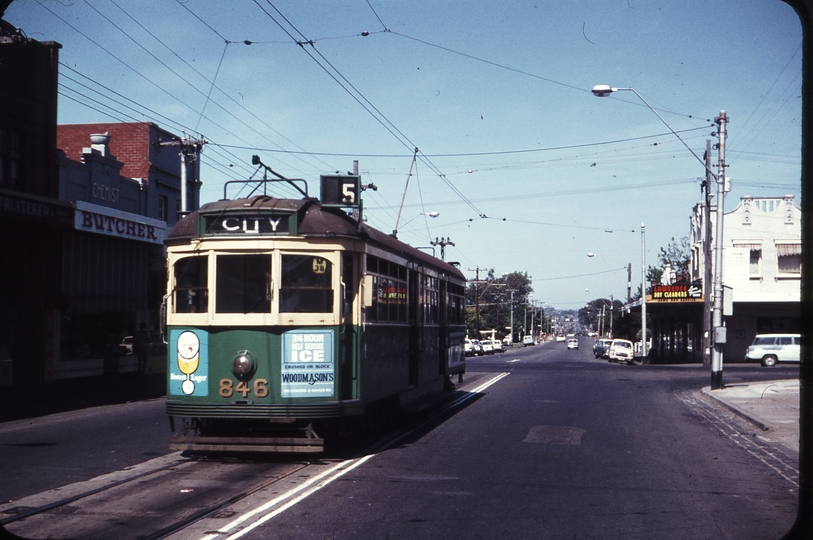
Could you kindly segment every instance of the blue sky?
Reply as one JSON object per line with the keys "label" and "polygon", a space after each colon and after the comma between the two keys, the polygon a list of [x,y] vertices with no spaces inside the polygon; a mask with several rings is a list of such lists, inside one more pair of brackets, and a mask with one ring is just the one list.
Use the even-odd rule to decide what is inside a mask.
{"label": "blue sky", "polygon": [[[635,88],[697,154],[702,155],[720,109],[730,116],[726,155],[733,190],[726,196],[725,209],[733,210],[742,195],[769,196],[800,193],[801,27],[792,9],[778,0],[641,1],[637,0],[519,1],[235,0],[231,1],[15,0],[3,17],[33,39],[61,42],[59,123],[152,121],[169,131],[207,138],[202,160],[203,202],[221,198],[225,181],[253,176],[252,154],[284,176],[308,179],[311,192],[318,195],[318,175],[350,170],[356,158],[364,182],[375,182],[379,191],[365,191],[365,212],[371,226],[393,231],[403,196],[398,238],[420,248],[438,237],[452,240],[445,255],[473,279],[475,268],[526,272],[532,277],[535,300],[560,309],[577,309],[593,297],[626,296],[627,265],[632,263],[634,288],[640,284],[642,222],[646,224],[646,264],[655,264],[659,248],[689,233],[689,215],[701,196],[699,180],[704,170],[691,153],[631,91],[600,100],[589,91],[596,84]],[[294,196],[282,187],[277,196]]]}

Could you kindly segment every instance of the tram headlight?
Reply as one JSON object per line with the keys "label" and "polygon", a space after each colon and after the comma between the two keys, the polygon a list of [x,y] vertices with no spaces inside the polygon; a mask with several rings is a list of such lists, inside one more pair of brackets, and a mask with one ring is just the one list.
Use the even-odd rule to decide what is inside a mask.
{"label": "tram headlight", "polygon": [[253,375],[256,369],[256,363],[252,355],[249,351],[246,350],[240,351],[233,357],[232,368],[233,372],[239,380],[247,380]]}

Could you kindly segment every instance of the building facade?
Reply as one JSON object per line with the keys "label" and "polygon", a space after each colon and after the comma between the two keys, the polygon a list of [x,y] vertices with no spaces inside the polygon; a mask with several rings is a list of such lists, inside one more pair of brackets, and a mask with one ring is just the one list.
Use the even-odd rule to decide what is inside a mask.
{"label": "building facade", "polygon": [[[108,372],[134,371],[137,366],[136,358],[130,354],[129,339],[143,323],[149,329],[159,349],[159,312],[166,281],[163,242],[167,228],[177,221],[180,204],[180,159],[176,150],[161,152],[160,142],[176,139],[173,135],[150,123],[106,124],[60,125],[57,131],[59,182],[59,198],[75,206],[73,228],[64,236],[60,322],[60,353],[54,362],[54,378],[98,375]],[[193,173],[190,180],[192,199],[197,200],[200,185]],[[127,156],[128,162],[121,161],[114,151],[121,151]]]}
{"label": "building facade", "polygon": [[[34,386],[61,378],[136,370],[137,364],[121,341],[145,323],[157,341],[160,305],[165,289],[163,234],[179,219],[181,166],[179,138],[151,123],[57,126],[58,44],[31,40],[0,19],[0,230],[0,351],[0,386]],[[187,167],[188,210],[197,209],[200,185],[196,166]]]}
{"label": "building facade", "polygon": [[39,42],[25,38],[19,31],[0,19],[0,231],[0,380],[0,384],[39,382],[47,379],[46,366],[57,352],[58,344],[52,331],[59,300],[61,236],[72,224],[73,210],[70,204],[58,201],[58,176],[54,154],[56,139],[58,61],[60,45],[52,42]]}
{"label": "building facade", "polygon": [[[800,305],[801,289],[801,210],[791,194],[778,197],[759,197],[743,196],[736,207],[725,214],[723,238],[724,245],[723,282],[725,293],[724,323],[727,329],[727,340],[724,350],[724,361],[735,362],[743,361],[746,350],[757,333],[787,332],[796,333],[801,331]],[[691,236],[694,241],[701,225],[693,219]],[[702,272],[704,260],[700,258],[696,267]],[[712,211],[712,224],[716,218]]]}

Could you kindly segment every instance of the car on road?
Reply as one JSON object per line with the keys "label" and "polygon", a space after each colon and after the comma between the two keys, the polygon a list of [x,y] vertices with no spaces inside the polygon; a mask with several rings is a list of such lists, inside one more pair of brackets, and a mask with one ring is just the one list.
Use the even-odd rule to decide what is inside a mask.
{"label": "car on road", "polygon": [[503,342],[499,340],[495,339],[492,342],[493,351],[496,353],[500,353],[504,352]]}
{"label": "car on road", "polygon": [[579,348],[579,343],[577,339],[569,339],[567,342],[567,349],[569,350],[573,349],[574,350],[578,350]]}
{"label": "car on road", "polygon": [[607,358],[607,357],[612,340],[608,339],[601,338],[595,341],[593,348],[593,353],[596,358]]}
{"label": "car on road", "polygon": [[493,348],[492,341],[489,339],[484,339],[486,340],[481,340],[480,343],[482,349],[482,353],[485,354],[493,354],[494,350]]}
{"label": "car on road", "polygon": [[534,336],[527,335],[525,337],[524,335],[522,342],[523,346],[533,346],[535,345],[535,341],[533,337]]}
{"label": "car on road", "polygon": [[778,363],[787,362],[800,363],[800,341],[801,339],[799,334],[758,334],[754,339],[753,343],[748,347],[745,356],[745,361],[759,361],[763,367],[772,367]]}
{"label": "car on road", "polygon": [[134,351],[133,348],[134,340],[133,336],[125,336],[119,345],[119,350],[121,354],[128,355],[132,355]]}
{"label": "car on road", "polygon": [[634,361],[634,351],[632,341],[621,339],[613,339],[609,348],[607,356],[609,362],[625,362],[631,365]]}
{"label": "car on road", "polygon": [[557,335],[556,338],[556,342],[565,342],[566,339],[564,335]]}

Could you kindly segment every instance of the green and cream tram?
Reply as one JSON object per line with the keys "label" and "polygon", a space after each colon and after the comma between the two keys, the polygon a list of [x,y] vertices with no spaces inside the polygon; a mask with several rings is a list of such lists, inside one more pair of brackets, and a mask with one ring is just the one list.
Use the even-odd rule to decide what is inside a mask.
{"label": "green and cream tram", "polygon": [[452,375],[465,372],[463,302],[466,279],[456,267],[356,221],[343,209],[306,197],[300,200],[255,197],[209,203],[184,218],[167,234],[168,288],[166,299],[166,338],[168,345],[168,380],[166,410],[176,430],[170,448],[191,451],[253,451],[322,452],[325,438],[350,433],[362,426],[370,414],[429,400],[450,388]]}

